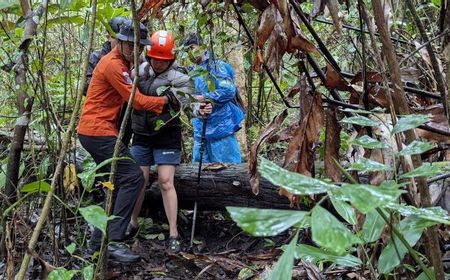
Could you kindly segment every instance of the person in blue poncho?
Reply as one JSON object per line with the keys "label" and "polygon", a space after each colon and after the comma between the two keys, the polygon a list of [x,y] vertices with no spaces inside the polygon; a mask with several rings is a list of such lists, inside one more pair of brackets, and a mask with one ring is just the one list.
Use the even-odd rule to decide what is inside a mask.
{"label": "person in blue poncho", "polygon": [[[195,86],[195,98],[200,102],[210,101],[213,105],[213,109],[211,114],[207,117],[206,136],[206,144],[202,161],[206,163],[222,162],[223,163],[241,163],[241,154],[235,134],[241,127],[241,122],[244,118],[244,112],[232,102],[236,95],[237,89],[234,83],[234,73],[230,65],[221,60],[211,58],[210,53],[202,48],[202,39],[199,34],[191,34],[184,40],[184,46],[189,48],[189,58],[194,64],[191,69],[198,67],[207,72],[193,78]],[[200,153],[202,126],[203,119],[195,118],[193,122],[194,135],[193,162],[200,162]]]}

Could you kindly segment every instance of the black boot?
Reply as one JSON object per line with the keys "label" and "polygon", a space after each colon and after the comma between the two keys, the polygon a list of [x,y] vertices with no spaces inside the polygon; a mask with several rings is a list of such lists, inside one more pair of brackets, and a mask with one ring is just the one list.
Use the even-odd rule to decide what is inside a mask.
{"label": "black boot", "polygon": [[140,261],[141,257],[137,254],[131,251],[129,247],[125,244],[122,242],[118,242],[120,243],[112,243],[108,246],[108,250],[109,256],[110,258],[122,263],[135,263]]}

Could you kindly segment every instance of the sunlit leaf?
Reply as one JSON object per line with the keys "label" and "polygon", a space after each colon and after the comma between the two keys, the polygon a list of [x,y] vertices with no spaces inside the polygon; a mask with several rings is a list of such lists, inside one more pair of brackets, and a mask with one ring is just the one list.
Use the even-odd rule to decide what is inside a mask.
{"label": "sunlit leaf", "polygon": [[357,220],[354,208],[345,202],[335,198],[331,196],[330,198],[333,205],[335,209],[339,214],[342,218],[343,218],[349,223],[353,225],[357,225]]}
{"label": "sunlit leaf", "polygon": [[301,259],[305,261],[312,262],[318,264],[324,262],[331,262],[342,266],[353,267],[361,265],[362,263],[360,259],[350,254],[344,255],[343,256],[332,253],[310,245],[302,244],[296,247],[295,254],[295,259]]}
{"label": "sunlit leaf", "polygon": [[[407,249],[394,233],[387,245],[382,251],[379,258],[378,263],[378,268],[381,273],[387,273],[391,272],[394,268],[400,264],[407,252]],[[401,234],[403,235],[407,242],[411,247],[415,245],[420,238],[424,229],[420,228],[413,228],[408,225],[411,218],[408,217],[400,221],[398,228]]]}
{"label": "sunlit leaf", "polygon": [[[390,203],[385,207],[398,212],[404,216],[409,216],[413,215],[417,217],[410,221],[414,221],[416,227],[424,228],[436,224],[445,224],[450,225],[450,217],[447,211],[439,207],[417,208],[413,206],[399,204],[397,203]],[[418,221],[417,218],[421,219],[421,221]]]}
{"label": "sunlit leaf", "polygon": [[82,207],[84,208],[79,208],[79,211],[86,221],[99,229],[105,234],[106,232],[107,221],[113,219],[113,217],[108,217],[106,214],[105,210],[99,206],[95,205],[90,205],[92,206]]}
{"label": "sunlit leaf", "polygon": [[1,1],[0,2],[0,10],[1,10],[11,7],[15,5],[19,5],[19,1],[17,0],[3,0]]}
{"label": "sunlit leaf", "polygon": [[243,267],[239,272],[237,279],[240,280],[245,280],[251,278],[253,275],[254,277],[254,272],[249,268],[247,267]]}
{"label": "sunlit leaf", "polygon": [[284,252],[276,264],[273,270],[268,278],[270,280],[291,280],[292,278],[292,271],[294,260],[294,255],[297,241],[298,237],[298,233],[297,233],[286,248]]}
{"label": "sunlit leaf", "polygon": [[102,182],[101,184],[106,188],[111,191],[112,191],[116,188],[114,188],[114,184],[112,182],[108,181],[109,182]]}
{"label": "sunlit leaf", "polygon": [[260,174],[268,180],[275,185],[283,187],[290,192],[297,195],[308,195],[322,193],[326,192],[331,189],[336,187],[332,184],[326,183],[320,180],[305,176],[301,174],[288,171],[273,163],[261,157],[259,163],[259,169]]}
{"label": "sunlit leaf", "polygon": [[371,126],[369,127],[375,126],[379,126],[380,124],[380,122],[373,120],[363,116],[353,116],[355,117],[350,117],[342,119],[341,122],[345,123],[358,125],[363,126]]}
{"label": "sunlit leaf", "polygon": [[361,234],[363,240],[368,243],[373,242],[379,239],[386,223],[376,210],[372,210],[366,214],[365,221],[362,230]]}
{"label": "sunlit leaf", "polygon": [[57,24],[65,25],[68,24],[82,25],[84,22],[84,18],[80,16],[60,16],[62,17],[53,18],[48,20],[48,24],[51,26]]}
{"label": "sunlit leaf", "polygon": [[387,205],[389,203],[396,200],[404,191],[400,190],[398,185],[394,183],[391,184],[390,181],[388,181],[379,186],[376,186],[360,184],[347,184],[343,185],[340,189],[335,192],[337,194],[342,194],[346,200],[350,200],[351,204],[363,213],[367,213],[378,207]]}
{"label": "sunlit leaf", "polygon": [[65,268],[58,268],[54,270],[49,274],[47,279],[50,280],[71,280],[78,272],[78,270],[68,270]]}
{"label": "sunlit leaf", "polygon": [[231,217],[237,224],[240,227],[247,232],[255,236],[274,236],[299,223],[304,219],[307,213],[303,211],[287,210],[263,209],[238,207],[226,207]]}
{"label": "sunlit leaf", "polygon": [[51,185],[43,180],[39,180],[41,181],[36,181],[25,185],[22,187],[20,191],[23,193],[32,193],[40,191],[41,192],[46,192],[50,191],[51,187]]}
{"label": "sunlit leaf", "polygon": [[83,274],[84,280],[92,280],[94,275],[94,266],[91,264],[87,266],[83,269]]}
{"label": "sunlit leaf", "polygon": [[420,115],[412,114],[414,115],[409,115],[399,118],[398,122],[397,122],[392,131],[392,134],[394,134],[415,128],[431,120],[431,116],[427,115]]}
{"label": "sunlit leaf", "polygon": [[65,247],[66,249],[69,253],[71,255],[75,252],[76,248],[76,244],[74,243],[72,243]]}
{"label": "sunlit leaf", "polygon": [[391,146],[387,144],[374,139],[367,135],[364,135],[364,136],[357,138],[351,143],[354,145],[356,145],[361,146],[368,149],[377,149],[388,148]]}
{"label": "sunlit leaf", "polygon": [[360,241],[356,236],[331,214],[325,209],[318,205],[316,205],[312,211],[311,222],[312,240],[317,244],[331,252],[341,255],[347,251],[354,243],[359,243]]}
{"label": "sunlit leaf", "polygon": [[411,178],[424,176],[427,177],[433,176],[450,170],[450,162],[439,162],[427,163],[423,162],[422,165],[415,169],[407,173],[401,175],[400,178]]}
{"label": "sunlit leaf", "polygon": [[392,168],[390,166],[362,157],[364,158],[360,158],[357,162],[352,163],[350,168],[348,169],[350,170],[365,171],[369,172],[380,171],[390,171]]}
{"label": "sunlit leaf", "polygon": [[421,154],[433,148],[435,146],[434,145],[428,142],[416,141],[415,140],[401,150],[398,154],[402,156],[408,155]]}

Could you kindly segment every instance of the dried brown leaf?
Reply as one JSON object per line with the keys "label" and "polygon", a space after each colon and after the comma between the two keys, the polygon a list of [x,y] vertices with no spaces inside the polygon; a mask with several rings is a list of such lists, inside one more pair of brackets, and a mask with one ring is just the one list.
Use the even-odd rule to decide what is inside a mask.
{"label": "dried brown leaf", "polygon": [[313,167],[315,143],[318,139],[320,130],[323,125],[323,110],[321,94],[317,92],[311,93],[303,93],[300,101],[302,105],[300,118],[302,121],[300,125],[296,130],[293,138],[288,147],[283,165],[286,169],[294,159],[298,159],[295,171],[308,176],[312,176],[312,167]]}
{"label": "dried brown leaf", "polygon": [[298,196],[291,193],[284,188],[282,187],[280,187],[279,194],[281,196],[285,196],[290,202],[290,206],[291,208],[300,206],[299,205],[299,201]]}
{"label": "dried brown leaf", "polygon": [[257,158],[260,146],[280,127],[286,117],[287,117],[288,113],[287,109],[284,109],[279,115],[275,117],[272,121],[260,135],[253,145],[250,152],[249,161],[250,184],[252,188],[252,190],[255,195],[259,193],[259,174],[257,171]]}
{"label": "dried brown leaf", "polygon": [[[377,72],[366,72],[367,80],[368,83],[378,83],[383,81],[383,77],[381,73]],[[360,71],[359,73],[358,71],[350,82],[351,84],[355,84],[359,82],[362,82],[363,80],[362,72]]]}
{"label": "dried brown leaf", "polygon": [[326,76],[325,85],[327,88],[336,89],[344,91],[352,91],[353,89],[341,74],[341,73],[337,72],[334,68],[329,62],[327,65]]}
{"label": "dried brown leaf", "polygon": [[262,63],[263,63],[262,52],[260,49],[257,49],[253,65],[253,71],[258,72],[260,72]]}
{"label": "dried brown leaf", "polygon": [[309,95],[301,99],[301,104],[309,104],[310,108],[301,108],[301,118],[307,119],[304,139],[301,145],[300,151],[295,171],[304,175],[309,176],[314,176],[314,168],[315,150],[317,146],[317,142],[319,138],[320,131],[323,126],[324,122],[323,108],[321,94],[316,91],[313,96]]}
{"label": "dried brown leaf", "polygon": [[276,13],[278,13],[274,4],[272,4],[266,9],[265,9],[261,16],[261,18],[259,26],[257,32],[255,41],[256,43],[256,47],[261,48],[262,48],[268,39],[272,32],[275,26],[276,22]]}
{"label": "dried brown leaf", "polygon": [[288,52],[292,53],[293,52],[296,50],[298,50],[310,53],[317,52],[317,50],[315,46],[307,39],[303,36],[303,35],[299,34],[297,35],[291,39],[290,46],[290,48],[288,48]]}
{"label": "dried brown leaf", "polygon": [[[416,111],[416,113],[425,114],[431,114],[432,116],[431,121],[426,124],[428,126],[432,128],[438,129],[442,131],[447,131],[445,132],[450,133],[450,129],[447,118],[444,111],[442,104],[436,104]],[[426,139],[433,142],[450,144],[450,138],[449,136],[420,129],[416,129],[417,134],[422,138]]]}
{"label": "dried brown leaf", "polygon": [[[385,171],[378,171],[376,172],[369,172],[369,181],[371,185],[379,186],[378,185],[387,180]],[[374,149],[370,151],[370,160],[372,160],[380,163],[385,164],[385,162],[383,154],[381,149]]]}
{"label": "dried brown leaf", "polygon": [[298,119],[296,120],[286,128],[271,136],[267,141],[267,143],[271,144],[283,141],[290,141],[299,125],[299,121]]}
{"label": "dried brown leaf", "polygon": [[342,177],[342,173],[340,169],[336,166],[335,160],[339,162],[340,136],[341,127],[338,121],[338,110],[336,106],[329,106],[327,111],[326,120],[325,143],[324,167],[326,176],[334,182],[340,182]]}

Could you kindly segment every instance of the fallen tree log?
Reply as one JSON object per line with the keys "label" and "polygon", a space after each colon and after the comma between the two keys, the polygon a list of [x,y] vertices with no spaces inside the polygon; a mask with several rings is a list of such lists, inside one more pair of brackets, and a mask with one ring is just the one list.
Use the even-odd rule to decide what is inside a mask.
{"label": "fallen tree log", "polygon": [[[227,206],[233,206],[263,208],[286,209],[290,209],[290,203],[288,199],[279,195],[278,192],[279,187],[271,184],[268,180],[261,178],[260,183],[260,191],[258,195],[254,195],[250,186],[247,164],[240,164],[232,165],[220,171],[202,171],[198,194],[196,190],[198,166],[197,164],[184,164],[177,167],[175,178],[175,187],[177,192],[179,205],[179,209],[193,209],[195,200],[197,200],[198,208],[204,210],[222,210]],[[148,211],[152,211],[157,208],[162,209],[162,200],[155,174],[153,173],[153,183],[151,187],[147,189],[146,195],[143,207],[144,215]]]}

